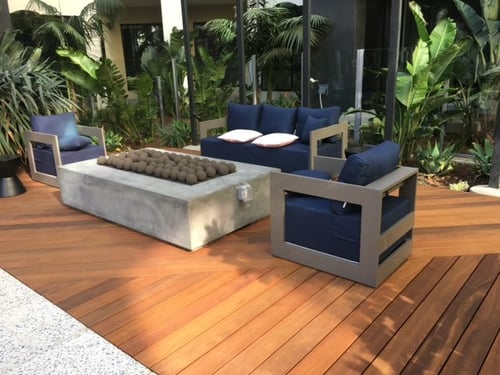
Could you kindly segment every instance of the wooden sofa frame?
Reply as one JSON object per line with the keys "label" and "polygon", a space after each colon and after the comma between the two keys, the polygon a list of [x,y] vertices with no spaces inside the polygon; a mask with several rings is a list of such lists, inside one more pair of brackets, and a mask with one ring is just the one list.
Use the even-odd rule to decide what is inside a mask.
{"label": "wooden sofa frame", "polygon": [[[24,134],[25,147],[31,176],[32,179],[55,187],[59,187],[57,176],[41,172],[36,169],[35,159],[33,150],[34,144],[39,143],[47,144],[52,146],[54,160],[56,171],[58,166],[62,165],[61,157],[58,139],[56,135],[45,133],[30,131],[25,131]],[[103,128],[80,125],[76,125],[80,135],[95,137],[98,145],[103,147],[105,153],[106,155],[105,138]]]}
{"label": "wooden sofa frame", "polygon": [[[362,186],[277,172],[271,172],[271,251],[272,255],[368,285],[375,288],[401,265],[409,256],[412,250],[412,238],[414,222],[415,199],[418,169],[400,166],[398,168],[366,186]],[[354,203],[362,206],[359,263],[285,241],[285,196],[288,191]],[[389,194],[393,194],[410,199],[411,212],[402,218],[381,234],[382,198]],[[339,173],[346,159],[315,156],[315,169]],[[379,265],[379,256],[392,244],[405,235],[405,241],[384,260]]]}
{"label": "wooden sofa frame", "polygon": [[[329,138],[333,136],[341,136],[341,148],[342,152],[347,148],[348,134],[348,122],[341,122],[336,124],[330,125],[323,128],[312,131],[311,130],[309,147],[310,155],[309,165],[311,169],[314,169],[314,158],[318,153],[318,144],[321,140]],[[224,117],[216,119],[199,122],[200,139],[208,137],[209,130],[221,128],[227,129],[227,117]]]}

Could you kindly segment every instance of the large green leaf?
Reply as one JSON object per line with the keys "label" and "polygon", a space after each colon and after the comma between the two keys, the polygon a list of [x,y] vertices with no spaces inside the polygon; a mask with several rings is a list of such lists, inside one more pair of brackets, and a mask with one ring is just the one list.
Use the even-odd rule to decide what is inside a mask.
{"label": "large green leaf", "polygon": [[488,33],[488,29],[486,25],[485,20],[477,14],[473,8],[469,5],[460,0],[453,0],[457,8],[460,12],[467,25],[472,32],[474,38],[482,50],[488,42],[489,38]]}
{"label": "large green leaf", "polygon": [[448,18],[441,20],[431,32],[430,37],[431,42],[429,47],[430,51],[431,58],[436,58],[454,44],[456,36],[456,24]]}
{"label": "large green leaf", "polygon": [[410,1],[409,6],[412,13],[414,17],[416,23],[418,35],[420,39],[426,42],[430,42],[430,37],[427,30],[427,23],[424,17],[420,7],[415,1]]}
{"label": "large green leaf", "polygon": [[97,71],[100,65],[98,62],[92,59],[82,52],[73,50],[65,49],[59,49],[56,51],[59,56],[69,58],[72,62],[78,66],[91,77],[94,79],[97,79]]}
{"label": "large green leaf", "polygon": [[413,76],[418,74],[422,71],[428,68],[430,59],[429,47],[428,43],[423,41],[424,40],[419,40],[413,52],[412,57],[412,71],[408,72]]}
{"label": "large green leaf", "polygon": [[406,73],[402,72],[398,72],[396,87],[396,96],[397,100],[407,108],[420,104],[425,98],[428,91],[428,84],[427,80],[424,75],[416,76],[412,76]]}

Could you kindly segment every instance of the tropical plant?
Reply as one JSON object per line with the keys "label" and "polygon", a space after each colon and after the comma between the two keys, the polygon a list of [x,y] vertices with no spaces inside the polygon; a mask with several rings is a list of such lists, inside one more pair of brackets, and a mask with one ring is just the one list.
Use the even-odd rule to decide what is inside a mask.
{"label": "tropical plant", "polygon": [[191,129],[189,125],[185,121],[181,120],[174,120],[171,125],[160,129],[159,133],[160,137],[165,145],[171,147],[179,148],[183,147],[188,144],[191,140]]}
{"label": "tropical plant", "polygon": [[482,123],[482,128],[486,130],[484,137],[493,135],[495,139],[492,160],[494,161],[489,174],[490,178],[487,186],[495,188],[499,187],[500,169],[500,119],[498,118],[500,111],[499,105],[500,93],[500,5],[498,1],[488,0],[481,0],[480,3],[483,17],[477,14],[471,6],[460,0],[454,0],[455,5],[462,15],[470,31],[475,42],[474,54],[465,63],[469,68],[469,74],[463,74],[463,71],[457,74],[457,80],[465,88],[462,102],[467,110],[465,117],[470,129],[473,123]]}
{"label": "tropical plant", "polygon": [[30,119],[32,115],[60,113],[70,111],[74,105],[66,98],[64,80],[58,73],[53,70],[48,62],[41,60],[41,49],[26,48],[20,43],[15,40],[15,33],[7,30],[0,39],[0,123],[1,127],[0,136],[0,154],[18,154],[24,158],[24,150],[23,133],[30,128]]}
{"label": "tropical plant", "polygon": [[[257,66],[258,74],[265,71],[267,79],[267,102],[272,101],[272,71],[274,64],[292,56],[299,56],[303,45],[303,19],[299,7],[295,4],[284,2],[271,7],[267,7],[266,1],[255,1],[249,3],[249,8],[243,13],[243,23],[245,39],[245,54],[248,58],[254,54],[257,58]],[[217,36],[217,40],[223,51],[234,51],[236,47],[236,22],[225,19],[213,19],[206,23],[204,28]],[[328,18],[318,15],[311,15],[311,47],[315,48],[330,29],[331,23]]]}
{"label": "tropical plant", "polygon": [[123,138],[120,134],[116,133],[112,130],[107,130],[105,133],[105,139],[106,149],[111,152],[119,152],[121,151],[124,144],[124,142]]}
{"label": "tropical plant", "polygon": [[54,61],[57,57],[56,51],[61,48],[69,48],[85,52],[93,44],[95,39],[103,40],[106,28],[112,28],[114,24],[124,13],[125,7],[121,0],[95,0],[87,4],[81,11],[79,15],[73,16],[63,16],[58,8],[40,0],[29,0],[26,10],[15,12],[11,15],[13,27],[23,31],[19,35],[19,39],[23,44],[42,48],[44,57]]}
{"label": "tropical plant", "polygon": [[[468,54],[464,55],[459,61],[455,78],[461,89],[461,104],[464,109],[464,119],[468,129],[475,130],[473,124],[482,122],[482,139],[487,133],[492,134],[495,112],[495,104],[498,100],[500,83],[500,21],[498,17],[498,1],[495,7],[491,1],[481,1],[482,12],[484,17],[479,16],[472,7],[460,0],[454,0],[455,5],[460,12],[466,24],[475,43]],[[489,111],[489,116],[483,116]]]}
{"label": "tropical plant", "polygon": [[62,73],[68,80],[85,89],[94,96],[99,96],[103,103],[103,108],[99,109],[92,121],[123,136],[126,142],[141,145],[149,141],[154,137],[157,124],[157,109],[153,99],[154,95],[152,79],[144,74],[133,81],[132,86],[137,89],[138,100],[135,104],[129,100],[126,88],[128,82],[116,66],[110,59],[102,58],[98,61],[79,51],[63,50],[58,50],[58,54],[71,60],[78,69],[63,70]]}
{"label": "tropical plant", "polygon": [[162,84],[161,89],[164,109],[170,117],[176,117],[176,107],[179,107],[179,116],[186,119],[189,115],[187,96],[187,90],[184,86],[184,81],[187,75],[186,62],[186,57],[184,48],[183,33],[175,28],[171,32],[170,40],[159,47],[150,46],[146,48],[141,56],[141,66],[144,72],[148,74],[154,79],[159,77]]}
{"label": "tropical plant", "polygon": [[451,144],[446,146],[437,142],[437,140],[432,147],[430,140],[425,148],[421,146],[417,147],[417,157],[419,161],[419,167],[424,173],[432,175],[442,175],[451,172],[454,168],[454,158],[457,153],[456,144]]}
{"label": "tropical plant", "polygon": [[271,100],[267,103],[278,107],[289,108],[294,108],[299,106],[300,104],[300,99],[295,94],[291,94],[286,93],[282,94],[281,94],[277,97],[271,99]]}
{"label": "tropical plant", "polygon": [[394,140],[401,145],[401,159],[403,163],[412,158],[417,143],[420,139],[430,137],[437,131],[441,131],[443,124],[451,118],[459,114],[454,111],[442,111],[443,105],[453,102],[456,96],[456,90],[449,88],[447,84],[450,76],[450,68],[456,59],[463,54],[470,48],[471,40],[467,38],[455,42],[457,33],[455,22],[448,18],[440,20],[430,34],[427,29],[427,23],[418,4],[412,1],[409,5],[415,20],[419,37],[417,44],[413,51],[412,58],[406,65],[406,71],[398,73],[396,87],[397,108],[394,129]]}
{"label": "tropical plant", "polygon": [[211,57],[204,48],[200,47],[197,50],[197,55],[193,61],[193,78],[195,89],[194,98],[195,96],[196,112],[197,120],[208,120],[223,117],[227,111],[227,104],[230,96],[234,88],[229,84],[225,84],[224,81],[229,60],[232,58],[232,54],[224,54],[218,60]]}
{"label": "tropical plant", "polygon": [[473,155],[473,159],[477,169],[480,173],[484,175],[489,176],[491,171],[493,154],[493,143],[489,139],[485,138],[483,145],[480,144],[473,141],[472,148],[468,150]]}
{"label": "tropical plant", "polygon": [[135,110],[134,114],[136,123],[137,123],[145,137],[151,140],[155,137],[159,123],[158,107],[155,92],[154,84],[152,79],[148,74],[142,73],[138,76],[133,78],[129,78],[129,89],[137,94],[137,100],[134,104]]}

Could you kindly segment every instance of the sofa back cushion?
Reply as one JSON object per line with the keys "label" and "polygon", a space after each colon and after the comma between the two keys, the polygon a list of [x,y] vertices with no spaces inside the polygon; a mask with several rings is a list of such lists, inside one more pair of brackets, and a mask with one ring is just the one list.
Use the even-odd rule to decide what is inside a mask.
{"label": "sofa back cushion", "polygon": [[308,116],[305,123],[300,136],[300,141],[303,143],[309,143],[310,141],[310,132],[324,127],[328,125],[328,122],[326,118],[317,118],[310,116]]}
{"label": "sofa back cushion", "polygon": [[259,126],[258,130],[264,134],[277,133],[288,133],[292,134],[295,130],[296,116],[297,111],[296,108],[287,108],[279,107],[267,104],[263,104],[262,109]]}
{"label": "sofa back cushion", "polygon": [[330,106],[332,107],[321,108],[317,108],[299,107],[297,110],[297,129],[296,133],[300,138],[302,135],[302,133],[307,120],[308,116],[311,116],[318,119],[325,118],[327,119],[327,125],[330,125],[338,123],[340,116],[341,112],[341,108],[338,106]]}
{"label": "sofa back cushion", "polygon": [[228,103],[227,128],[228,132],[229,131],[237,129],[243,129],[258,130],[261,115],[262,105],[253,105],[233,103]]}

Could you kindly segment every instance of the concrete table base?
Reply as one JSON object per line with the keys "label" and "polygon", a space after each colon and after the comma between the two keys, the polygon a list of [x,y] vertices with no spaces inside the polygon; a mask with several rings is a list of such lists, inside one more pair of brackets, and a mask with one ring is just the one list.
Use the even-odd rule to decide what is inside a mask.
{"label": "concrete table base", "polygon": [[[85,161],[63,165],[58,168],[58,176],[62,201],[67,205],[149,235],[189,250],[195,250],[216,239],[269,215],[270,211],[270,172],[277,169],[235,162],[236,172],[191,186],[162,179],[98,165],[95,159]],[[249,184],[253,192],[253,200],[246,202],[238,198],[237,187],[243,184]]]}

